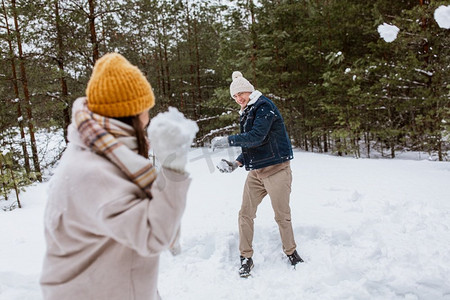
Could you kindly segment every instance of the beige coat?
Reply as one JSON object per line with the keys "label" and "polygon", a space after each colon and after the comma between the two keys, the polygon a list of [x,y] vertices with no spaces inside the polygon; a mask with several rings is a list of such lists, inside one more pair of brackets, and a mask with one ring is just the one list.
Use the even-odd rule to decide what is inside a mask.
{"label": "beige coat", "polygon": [[76,131],[70,126],[69,138],[70,143],[50,184],[45,219],[45,234],[47,245],[40,282],[45,299],[52,300],[76,299],[115,300],[145,300],[158,299],[157,284],[159,256],[174,241],[185,208],[186,196],[190,181],[188,175],[176,173],[167,169],[162,169],[152,187],[153,200],[149,200],[141,189],[130,181],[117,167],[104,158],[90,151],[81,141]]}

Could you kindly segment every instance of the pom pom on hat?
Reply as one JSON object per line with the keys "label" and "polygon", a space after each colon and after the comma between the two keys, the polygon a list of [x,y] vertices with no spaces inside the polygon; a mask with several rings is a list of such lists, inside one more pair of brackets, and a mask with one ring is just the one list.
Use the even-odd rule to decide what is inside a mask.
{"label": "pom pom on hat", "polygon": [[243,77],[242,73],[238,71],[234,71],[232,74],[232,82],[230,86],[230,91],[231,97],[232,97],[238,93],[243,92],[252,92],[255,90],[253,85],[246,79]]}
{"label": "pom pom on hat", "polygon": [[239,77],[243,77],[242,73],[238,71],[234,71],[232,74],[232,80],[233,80]]}
{"label": "pom pom on hat", "polygon": [[137,115],[154,106],[155,101],[153,92],[150,84],[140,70],[129,62],[126,58],[117,53],[109,53],[100,58],[95,65],[90,79],[88,83],[86,91],[88,108],[93,112],[108,117],[124,117]]}

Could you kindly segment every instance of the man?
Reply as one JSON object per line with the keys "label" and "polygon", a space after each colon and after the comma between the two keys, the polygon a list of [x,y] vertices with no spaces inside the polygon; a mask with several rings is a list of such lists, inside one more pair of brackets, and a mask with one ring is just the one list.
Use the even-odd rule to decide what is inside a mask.
{"label": "man", "polygon": [[278,225],[284,251],[293,266],[303,261],[297,252],[292,228],[289,202],[291,189],[292,177],[290,162],[293,157],[292,147],[286,130],[283,118],[274,103],[257,91],[249,81],[243,77],[241,72],[235,71],[232,75],[233,80],[230,86],[230,94],[241,108],[240,113],[240,134],[223,137],[216,137],[211,142],[212,149],[232,146],[241,147],[242,152],[233,163],[224,159],[216,167],[222,172],[231,173],[239,166],[244,166],[249,171],[244,188],[242,205],[239,214],[239,230],[240,240],[239,245],[241,265],[239,271],[240,277],[248,277],[254,265],[252,258],[253,252],[252,243],[254,231],[254,219],[256,215],[257,207],[265,196],[269,194],[275,214],[275,219]]}

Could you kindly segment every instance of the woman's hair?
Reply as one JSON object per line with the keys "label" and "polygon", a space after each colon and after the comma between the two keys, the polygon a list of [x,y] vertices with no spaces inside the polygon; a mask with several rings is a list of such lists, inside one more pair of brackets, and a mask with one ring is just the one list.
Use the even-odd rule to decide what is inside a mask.
{"label": "woman's hair", "polygon": [[148,142],[146,136],[146,131],[143,127],[141,123],[140,119],[138,115],[133,116],[123,117],[119,117],[113,118],[120,121],[133,127],[134,128],[137,140],[138,152],[138,154],[146,158],[149,158],[149,147]]}

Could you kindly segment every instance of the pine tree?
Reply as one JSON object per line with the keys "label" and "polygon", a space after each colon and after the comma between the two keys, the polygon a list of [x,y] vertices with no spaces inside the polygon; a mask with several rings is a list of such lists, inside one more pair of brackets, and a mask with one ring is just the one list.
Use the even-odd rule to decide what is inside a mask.
{"label": "pine tree", "polygon": [[7,56],[10,63],[11,76],[10,80],[13,87],[14,93],[14,101],[12,101],[17,107],[17,120],[20,132],[21,141],[22,153],[24,160],[24,166],[28,175],[31,171],[24,127],[24,117],[22,108],[23,104],[20,100],[19,86],[17,73],[16,60],[17,60],[14,54],[14,42],[12,30],[10,26],[9,21],[8,10],[5,4],[5,0],[2,0],[2,14],[4,21],[4,25],[5,33],[4,38],[7,44],[8,50]]}

